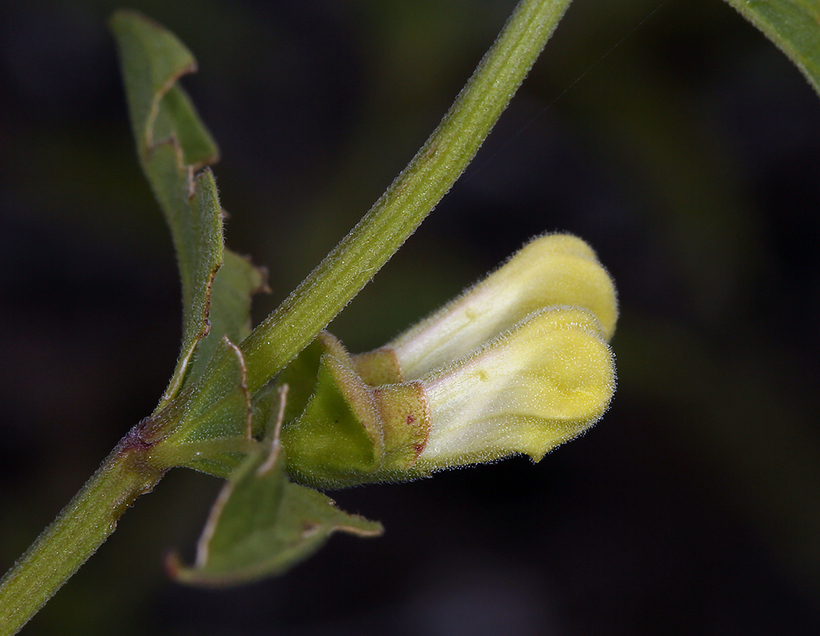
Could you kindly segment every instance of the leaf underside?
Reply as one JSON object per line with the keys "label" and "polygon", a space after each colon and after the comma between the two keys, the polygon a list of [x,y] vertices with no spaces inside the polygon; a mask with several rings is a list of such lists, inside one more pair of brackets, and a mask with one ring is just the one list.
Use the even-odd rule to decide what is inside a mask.
{"label": "leaf underside", "polygon": [[289,482],[284,469],[284,457],[280,454],[272,456],[267,452],[258,452],[250,456],[228,481],[213,508],[199,544],[196,564],[191,567],[182,566],[178,557],[172,555],[168,562],[169,572],[177,581],[188,584],[213,587],[239,585],[281,573],[310,556],[326,542],[332,533],[339,531],[366,537],[379,536],[382,532],[381,524],[339,510],[329,498],[315,490]]}

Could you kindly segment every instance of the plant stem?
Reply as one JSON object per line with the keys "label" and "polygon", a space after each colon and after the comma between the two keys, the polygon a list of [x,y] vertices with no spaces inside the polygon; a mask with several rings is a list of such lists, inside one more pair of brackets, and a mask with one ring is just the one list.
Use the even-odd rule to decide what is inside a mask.
{"label": "plant stem", "polygon": [[493,46],[483,59],[444,119],[408,165],[366,215],[303,282],[241,345],[248,371],[247,384],[251,393],[257,391],[303,349],[375,275],[445,195],[470,162],[537,58],[571,0],[521,0]]}
{"label": "plant stem", "polygon": [[28,621],[98,548],[114,530],[119,518],[139,495],[150,492],[165,472],[152,468],[143,461],[144,450],[130,434],[112,452],[99,469],[0,582],[0,636],[9,636],[18,632]]}

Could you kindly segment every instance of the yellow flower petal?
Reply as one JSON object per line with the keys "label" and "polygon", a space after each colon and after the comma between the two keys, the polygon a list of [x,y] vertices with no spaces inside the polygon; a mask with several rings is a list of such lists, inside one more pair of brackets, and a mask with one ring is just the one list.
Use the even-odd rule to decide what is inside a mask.
{"label": "yellow flower petal", "polygon": [[532,312],[551,306],[569,306],[587,309],[599,319],[606,341],[613,335],[617,318],[617,301],[613,283],[589,246],[582,240],[570,235],[547,235],[530,242],[497,271],[450,303],[400,336],[384,349],[392,349],[405,380],[416,379],[455,360],[467,356],[498,335],[510,329]]}
{"label": "yellow flower petal", "polygon": [[603,415],[614,392],[615,378],[613,358],[598,321],[587,311],[575,309],[559,309],[535,313],[506,334],[491,342],[473,356],[422,379],[430,411],[430,435],[415,467],[424,471],[493,460],[516,454],[526,454],[537,461],[553,448],[583,432]]}

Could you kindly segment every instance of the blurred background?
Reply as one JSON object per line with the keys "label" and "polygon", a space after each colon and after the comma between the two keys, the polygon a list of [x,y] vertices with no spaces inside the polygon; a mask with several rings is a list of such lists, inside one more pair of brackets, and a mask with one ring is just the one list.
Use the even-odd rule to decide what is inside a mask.
{"label": "blurred background", "polygon": [[[378,346],[483,275],[535,234],[556,230],[576,233],[593,245],[619,286],[622,315],[614,341],[620,385],[611,409],[595,429],[534,465],[522,457],[407,484],[369,486],[332,494],[342,507],[385,523],[386,536],[368,541],[337,535],[318,555],[281,578],[222,593],[184,588],[165,579],[161,562],[166,549],[180,547],[189,555],[220,482],[203,475],[177,470],[124,517],[116,534],[25,630],[25,634],[283,635],[755,635],[820,633],[820,418],[817,414],[820,294],[820,101],[786,57],[720,0],[577,0],[472,167],[404,248],[330,327],[355,352]],[[10,566],[132,425],[152,411],[174,366],[180,332],[180,300],[172,244],[136,160],[107,16],[119,3],[102,0],[5,4],[0,23],[0,446],[0,570]],[[214,169],[228,219],[227,244],[269,268],[271,293],[254,303],[257,322],[273,309],[370,206],[432,130],[514,7],[514,0],[133,0],[132,5],[172,29],[196,53],[201,71],[183,82],[221,146],[223,159]]]}

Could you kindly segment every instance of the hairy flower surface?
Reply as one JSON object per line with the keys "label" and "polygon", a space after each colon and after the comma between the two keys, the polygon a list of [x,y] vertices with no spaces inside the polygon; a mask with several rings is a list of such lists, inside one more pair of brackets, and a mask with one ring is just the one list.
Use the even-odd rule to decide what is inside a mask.
{"label": "hairy flower surface", "polygon": [[578,435],[603,415],[614,392],[615,378],[612,356],[596,317],[581,309],[555,309],[536,312],[509,332],[486,344],[476,353],[458,363],[431,374],[421,380],[430,411],[430,431],[427,443],[418,460],[418,468],[433,469],[493,460],[520,453],[527,454],[537,462],[552,448]]}
{"label": "hairy flower surface", "polygon": [[496,271],[430,316],[405,332],[384,348],[393,352],[404,379],[412,380],[471,353],[491,339],[508,330],[532,312],[551,306],[569,306],[586,308],[597,317],[607,341],[613,336],[617,316],[616,294],[611,278],[599,263],[593,250],[579,238],[564,233],[541,236],[527,244]]}

